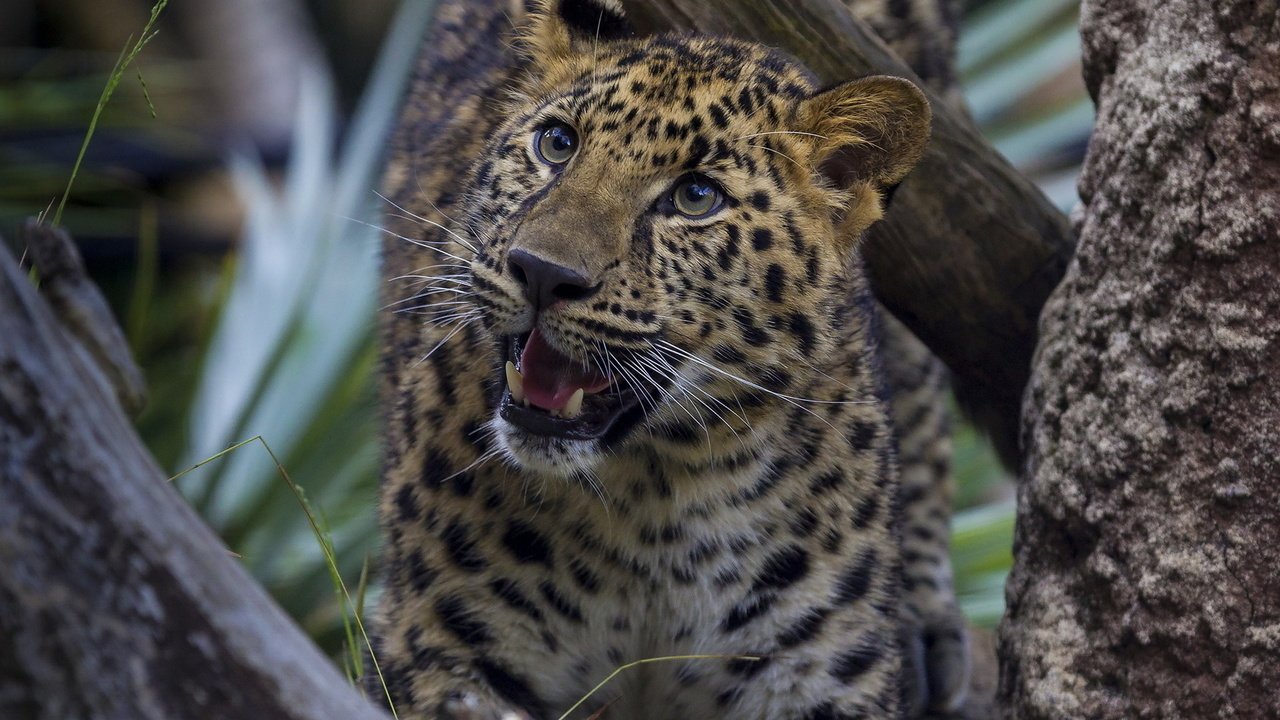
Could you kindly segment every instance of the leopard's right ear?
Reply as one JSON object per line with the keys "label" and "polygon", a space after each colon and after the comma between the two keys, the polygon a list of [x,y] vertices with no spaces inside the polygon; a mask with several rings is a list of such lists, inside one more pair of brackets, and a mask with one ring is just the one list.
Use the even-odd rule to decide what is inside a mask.
{"label": "leopard's right ear", "polygon": [[601,43],[630,38],[633,34],[619,0],[537,0],[528,31],[525,35],[524,49],[528,57],[536,63],[551,65],[568,60],[577,55],[589,54]]}

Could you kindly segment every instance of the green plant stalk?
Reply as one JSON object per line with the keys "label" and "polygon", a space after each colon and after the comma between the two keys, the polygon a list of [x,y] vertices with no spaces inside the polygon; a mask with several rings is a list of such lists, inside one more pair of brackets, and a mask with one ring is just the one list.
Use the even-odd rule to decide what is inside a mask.
{"label": "green plant stalk", "polygon": [[[169,483],[207,464],[215,461],[255,441],[260,443],[269,455],[279,474],[293,494],[307,518],[314,536],[320,545],[325,558],[327,568],[335,585],[335,590],[353,611],[363,605],[363,590],[359,606],[352,598],[339,573],[331,539],[321,520],[311,507],[305,496],[305,492],[290,476],[266,440],[260,434],[233,445],[168,478]],[[353,618],[366,647],[384,693],[393,718],[398,718],[390,693],[366,630],[358,613],[353,612]],[[354,644],[354,634],[348,633],[350,641]],[[349,622],[344,611],[344,623]]]}
{"label": "green plant stalk", "polygon": [[[352,618],[357,612],[355,604],[348,593],[337,564],[337,558],[329,524],[323,514],[312,509],[301,487],[289,480],[290,485],[310,523],[324,555],[327,570],[335,592],[339,597],[341,619],[345,636],[345,644],[355,652],[356,644],[353,628]],[[350,613],[346,612],[349,606]],[[273,462],[275,457],[272,452]]]}
{"label": "green plant stalk", "polygon": [[[336,586],[340,591],[348,606],[354,611],[356,605],[338,572],[336,558],[330,538],[322,529],[308,503],[301,487],[292,480],[265,440],[258,436],[281,475],[290,487],[308,519],[315,537],[321,544],[329,571],[332,575]],[[398,715],[369,637],[359,615],[353,613],[355,623],[365,644],[387,701],[389,709],[393,717],[398,719]]]}
{"label": "green plant stalk", "polygon": [[[335,386],[321,389],[327,396],[319,406],[312,422],[344,412],[355,405],[366,379],[370,377],[376,360],[376,348],[371,336],[358,344],[364,348],[353,360],[349,369]],[[246,511],[226,524],[221,531],[231,542],[239,542],[256,530],[278,526],[284,531],[284,526],[279,523],[280,512],[273,506],[273,495],[269,487],[263,487],[250,502],[246,503]],[[323,437],[313,437],[314,429],[299,439],[296,447],[285,454],[290,466],[296,468],[298,459],[329,440]],[[206,507],[216,489],[216,481],[206,485],[207,491],[195,503],[197,507]],[[271,379],[265,378],[254,390],[255,396],[260,395]],[[248,425],[249,417],[246,412],[237,422],[237,428],[242,429]],[[272,363],[278,363],[288,349],[286,341]],[[295,328],[288,337],[294,337],[299,330]]]}
{"label": "green plant stalk", "polygon": [[138,237],[137,260],[134,282],[127,315],[130,341],[135,355],[141,354],[148,325],[148,316],[157,278],[158,256],[158,212],[154,202],[148,202],[144,206],[140,215]]}
{"label": "green plant stalk", "polygon": [[[367,553],[363,561],[357,586],[355,616],[363,618],[366,594],[368,587],[370,562]],[[349,647],[352,665],[353,679],[363,675],[363,658],[354,644],[350,642]]]}
{"label": "green plant stalk", "polygon": [[262,440],[261,436],[256,436],[235,444],[187,468],[168,478],[168,482],[171,483],[197,469],[215,461],[255,441]]}
{"label": "green plant stalk", "polygon": [[698,655],[667,656],[642,659],[619,666],[601,681],[557,719],[566,720],[569,716],[607,684],[624,671],[646,664],[686,660],[706,660],[721,659],[734,660],[761,661],[765,658],[758,656],[743,656],[708,654]]}
{"label": "green plant stalk", "polygon": [[[144,47],[155,37],[157,32],[154,27],[161,13],[168,4],[168,0],[158,0],[155,4],[137,42],[130,48],[129,43],[133,40],[132,35],[126,42],[97,103],[65,189],[53,217],[52,223],[55,227],[59,225],[74,182],[78,174],[102,113],[126,71]],[[147,102],[150,107],[149,96]]]}

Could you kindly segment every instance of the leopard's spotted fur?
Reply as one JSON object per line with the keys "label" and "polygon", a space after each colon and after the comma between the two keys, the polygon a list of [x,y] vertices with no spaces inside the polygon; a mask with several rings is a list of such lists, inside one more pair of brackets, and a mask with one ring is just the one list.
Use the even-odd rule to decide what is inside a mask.
{"label": "leopard's spotted fur", "polygon": [[[880,190],[905,175],[919,150],[928,109],[900,84],[872,81],[823,95],[795,62],[764,48],[722,39],[679,37],[628,39],[612,3],[560,0],[528,22],[518,6],[488,1],[443,3],[433,38],[435,62],[461,64],[502,55],[509,17],[524,27],[525,70],[514,79],[501,71],[454,72],[451,86],[414,88],[388,174],[393,231],[427,247],[388,246],[389,276],[428,276],[429,320],[398,315],[387,322],[383,388],[390,411],[381,510],[387,541],[377,654],[401,717],[557,717],[609,671],[626,662],[669,655],[734,656],[650,664],[624,674],[574,716],[585,717],[607,704],[606,718],[807,718],[896,717],[905,711],[901,558],[897,464],[875,368],[874,306],[856,261],[855,239],[881,214]],[[499,336],[527,331],[534,321],[562,351],[585,360],[603,348],[636,384],[663,388],[626,437],[573,443],[530,436],[494,415],[501,384]],[[603,289],[591,300],[552,307],[535,319],[506,260],[512,247],[532,247],[576,265]],[[938,380],[932,360],[899,329],[888,384],[921,391],[896,393],[892,413],[907,428],[934,421]],[[906,573],[923,623],[953,605],[937,543],[946,527],[931,491],[914,539],[926,547],[929,572]],[[654,209],[674,179],[693,167],[716,173],[728,192],[725,211],[704,221],[688,221]],[[582,135],[581,153],[559,176],[537,163],[528,137],[549,116],[572,122]],[[901,437],[903,455],[926,472],[916,483],[938,484],[936,433]],[[960,689],[930,681],[941,704],[954,700]],[[468,186],[453,189],[441,181],[470,167]]]}

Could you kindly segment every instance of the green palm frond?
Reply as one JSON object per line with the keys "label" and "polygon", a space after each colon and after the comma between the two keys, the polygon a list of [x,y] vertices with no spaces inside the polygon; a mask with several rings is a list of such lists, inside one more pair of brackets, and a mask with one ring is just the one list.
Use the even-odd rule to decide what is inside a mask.
{"label": "green palm frond", "polygon": [[[337,121],[328,80],[319,72],[304,78],[293,146],[282,185],[277,189],[263,168],[244,158],[233,161],[234,176],[249,212],[243,243],[216,329],[206,351],[188,423],[190,429],[184,466],[189,466],[251,436],[262,435],[323,517],[342,576],[354,580],[377,535],[373,511],[377,464],[373,339],[377,291],[377,230],[364,223],[375,216],[377,201],[373,189],[381,168],[388,133],[431,14],[432,2],[405,2],[339,153],[332,152]],[[179,486],[276,598],[332,651],[342,639],[342,613],[332,594],[327,557],[269,456],[247,446],[179,480]]]}
{"label": "green palm frond", "polygon": [[[1076,183],[1085,145],[1093,125],[1094,112],[1080,76],[1080,49],[1078,33],[1078,0],[994,0],[964,18],[957,59],[971,112],[998,150],[1036,182],[1054,204],[1066,211],[1078,202]],[[1010,481],[972,427],[965,425],[956,434],[957,513],[953,519],[952,555],[959,603],[972,623],[989,627],[997,622],[1004,610],[1004,583],[1011,565],[1014,510]]]}
{"label": "green palm frond", "polygon": [[1080,42],[1078,32],[1079,0],[1000,0],[984,5],[965,19],[959,40],[958,61],[967,100],[974,116],[993,143],[1013,164],[1034,179],[1058,207],[1067,210],[1077,202],[1074,183],[1093,121],[1093,109],[1080,76]]}

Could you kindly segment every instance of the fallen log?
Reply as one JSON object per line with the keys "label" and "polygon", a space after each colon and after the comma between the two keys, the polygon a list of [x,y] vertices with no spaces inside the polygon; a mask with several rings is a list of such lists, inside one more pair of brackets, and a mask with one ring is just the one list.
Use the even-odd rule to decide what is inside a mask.
{"label": "fallen log", "polygon": [[36,288],[0,242],[0,569],[0,717],[28,719],[106,718],[227,720],[249,718],[376,720],[384,715],[372,708],[250,576],[168,482],[134,430],[118,399],[139,397],[140,388],[122,338],[93,288],[66,233],[30,224],[25,239],[35,260],[59,260],[41,267],[43,291],[55,298],[51,304]]}

